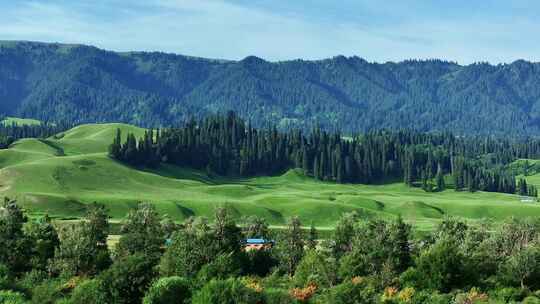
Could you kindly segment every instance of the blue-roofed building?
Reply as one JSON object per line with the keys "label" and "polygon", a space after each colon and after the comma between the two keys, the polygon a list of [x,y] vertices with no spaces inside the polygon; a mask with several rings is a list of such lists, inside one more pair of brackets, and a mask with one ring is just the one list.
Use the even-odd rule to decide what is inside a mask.
{"label": "blue-roofed building", "polygon": [[272,248],[275,242],[273,240],[269,240],[261,238],[249,238],[245,240],[245,245],[244,247],[246,251],[268,249]]}

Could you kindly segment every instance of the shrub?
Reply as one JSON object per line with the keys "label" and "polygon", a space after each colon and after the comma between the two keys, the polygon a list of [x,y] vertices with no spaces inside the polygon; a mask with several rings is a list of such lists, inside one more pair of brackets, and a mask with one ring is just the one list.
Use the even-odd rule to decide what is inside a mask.
{"label": "shrub", "polygon": [[168,278],[163,278],[155,282],[150,288],[145,297],[143,301],[144,304],[150,304],[189,303],[191,296],[190,285],[188,280],[184,278],[180,277],[166,277]]}
{"label": "shrub", "polygon": [[314,251],[309,251],[302,259],[295,272],[294,278],[294,282],[296,286],[302,287],[306,286],[311,283],[313,283],[318,286],[324,288],[331,286],[334,280],[335,269],[333,269],[327,265],[331,265],[331,263],[327,263],[321,255]]}
{"label": "shrub", "polygon": [[259,303],[263,301],[263,295],[243,285],[239,280],[232,278],[225,280],[212,280],[207,284],[198,292],[193,296],[192,304],[206,304],[210,303],[229,304],[248,304]]}
{"label": "shrub", "polygon": [[296,301],[292,298],[290,294],[287,290],[279,289],[267,289],[264,293],[264,303],[269,304],[289,304],[296,303]]}
{"label": "shrub", "polygon": [[0,264],[0,289],[8,289],[12,286],[11,281],[9,268],[5,265],[4,264]]}
{"label": "shrub", "polygon": [[69,304],[104,304],[108,303],[106,293],[102,281],[96,279],[91,280],[87,280],[78,285],[78,286],[73,290]]}
{"label": "shrub", "polygon": [[530,296],[526,297],[523,301],[522,304],[540,304],[540,299],[534,296]]}
{"label": "shrub", "polygon": [[212,262],[203,266],[197,275],[197,280],[202,286],[208,282],[213,279],[223,280],[231,277],[235,277],[240,275],[241,270],[241,266],[237,258],[234,254],[225,254],[217,256]]}
{"label": "shrub", "polygon": [[107,295],[111,301],[116,304],[129,303],[139,303],[144,295],[155,275],[152,259],[148,259],[145,255],[136,254],[131,256],[124,257],[118,260],[106,271],[100,277],[106,289]]}
{"label": "shrub", "polygon": [[366,280],[360,279],[355,279],[341,284],[336,286],[329,290],[325,303],[342,304],[352,304],[361,303],[365,304],[378,303],[378,296],[376,292],[374,287],[367,283]]}
{"label": "shrub", "polygon": [[32,303],[39,304],[54,304],[58,300],[63,297],[62,291],[61,293],[62,282],[58,280],[45,280],[40,284],[35,287],[32,291]]}
{"label": "shrub", "polygon": [[418,259],[416,269],[409,269],[403,274],[401,280],[406,281],[407,285],[417,287],[424,289],[429,289],[438,290],[444,292],[463,286],[467,283],[467,270],[464,266],[465,257],[461,254],[455,241],[443,239],[434,244],[427,250],[422,253]]}
{"label": "shrub", "polygon": [[507,287],[508,288],[504,288],[498,289],[493,292],[491,297],[500,301],[504,303],[516,302],[520,302],[521,301],[528,295],[528,291],[524,289],[519,288]]}
{"label": "shrub", "polygon": [[26,301],[24,295],[20,293],[8,290],[0,290],[0,303],[9,304],[22,304],[26,303]]}
{"label": "shrub", "polygon": [[47,280],[48,276],[49,275],[45,272],[41,270],[32,270],[24,275],[22,279],[19,282],[20,287],[21,287],[26,290],[30,290],[36,286]]}

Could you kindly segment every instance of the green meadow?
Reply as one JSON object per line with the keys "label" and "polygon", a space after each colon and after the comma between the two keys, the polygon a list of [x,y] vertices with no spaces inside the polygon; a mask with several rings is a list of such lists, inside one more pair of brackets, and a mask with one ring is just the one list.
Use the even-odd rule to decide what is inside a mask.
{"label": "green meadow", "polygon": [[6,117],[5,119],[0,122],[1,123],[8,125],[10,125],[14,123],[18,125],[38,125],[42,123],[38,120],[32,119],[27,119],[12,117]]}
{"label": "green meadow", "polygon": [[[16,142],[8,149],[0,151],[0,195],[16,198],[32,215],[48,214],[59,219],[77,219],[85,213],[86,205],[95,201],[106,205],[114,221],[118,221],[139,202],[153,202],[160,212],[180,221],[192,216],[211,216],[217,206],[227,208],[237,219],[251,214],[266,218],[270,224],[276,227],[283,226],[291,216],[298,216],[306,226],[313,222],[320,229],[331,229],[344,212],[357,211],[364,217],[393,218],[400,215],[419,230],[431,230],[444,216],[457,216],[473,222],[485,220],[498,222],[508,217],[540,216],[540,203],[522,203],[517,195],[481,192],[457,192],[451,189],[436,193],[428,193],[418,188],[410,188],[398,182],[378,185],[339,184],[316,181],[302,174],[301,170],[291,170],[278,176],[239,179],[211,176],[199,171],[167,165],[151,170],[142,170],[124,165],[109,158],[106,152],[118,127],[125,136],[129,131],[139,136],[144,133],[144,129],[122,124],[95,124],[80,126],[45,140],[26,139]],[[540,184],[540,174],[527,177],[533,183]]]}

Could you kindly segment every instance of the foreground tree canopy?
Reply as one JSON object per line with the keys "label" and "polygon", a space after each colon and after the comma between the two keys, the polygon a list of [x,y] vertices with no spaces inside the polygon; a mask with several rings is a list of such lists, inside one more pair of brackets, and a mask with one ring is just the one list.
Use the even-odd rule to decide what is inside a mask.
{"label": "foreground tree canopy", "polygon": [[[158,214],[151,203],[140,204],[130,212],[123,223],[121,239],[116,245],[106,246],[103,240],[108,236],[109,226],[106,210],[99,204],[89,205],[86,218],[80,222],[64,223],[58,229],[48,218],[28,219],[15,200],[5,199],[0,210],[0,239],[5,246],[0,246],[0,302],[5,303],[237,303],[500,303],[537,303],[540,299],[540,224],[538,219],[509,219],[501,225],[492,226],[487,223],[476,223],[472,226],[457,219],[445,218],[433,232],[414,237],[410,226],[399,218],[388,221],[361,218],[357,213],[345,214],[332,234],[323,240],[312,238],[318,233],[314,227],[307,229],[296,217],[283,229],[269,231],[264,220],[254,217],[242,220],[246,225],[241,229],[226,209],[216,209],[214,219],[192,218],[179,225],[172,225]],[[244,251],[243,242],[246,236],[275,239],[275,247],[251,251]]]}

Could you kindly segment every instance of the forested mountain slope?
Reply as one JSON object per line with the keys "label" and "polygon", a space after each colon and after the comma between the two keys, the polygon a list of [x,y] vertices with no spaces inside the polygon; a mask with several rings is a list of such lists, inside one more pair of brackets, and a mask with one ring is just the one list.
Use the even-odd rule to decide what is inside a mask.
{"label": "forested mountain slope", "polygon": [[298,60],[272,63],[252,56],[240,61],[213,60],[161,53],[116,53],[88,46],[19,42],[1,42],[0,47],[0,113],[49,121],[92,122],[125,122],[145,126],[174,125],[190,117],[199,117],[212,113],[233,110],[256,126],[266,126],[269,122],[284,128],[291,126],[305,128],[319,125],[327,129],[340,129],[346,132],[385,128],[412,128],[423,131],[450,130],[459,134],[540,134],[540,64],[521,61],[503,65],[475,64],[465,66],[437,60],[393,63],[371,63],[357,57],[339,57],[316,61]]}

